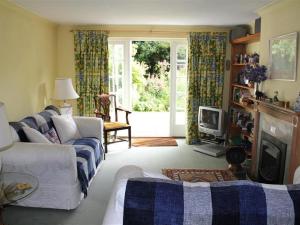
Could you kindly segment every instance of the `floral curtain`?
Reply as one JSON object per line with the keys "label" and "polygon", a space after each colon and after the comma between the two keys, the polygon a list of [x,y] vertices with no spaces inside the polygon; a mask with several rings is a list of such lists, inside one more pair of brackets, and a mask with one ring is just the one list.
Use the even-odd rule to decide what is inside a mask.
{"label": "floral curtain", "polygon": [[226,43],[227,33],[219,32],[194,32],[190,33],[189,40],[188,82],[187,130],[187,144],[194,144],[199,142],[200,138],[198,130],[198,110],[199,106],[212,106],[220,108],[222,107],[223,88],[224,80],[224,70],[226,51]]}
{"label": "floral curtain", "polygon": [[103,31],[75,31],[74,34],[75,58],[76,84],[76,90],[80,97],[77,102],[78,106],[78,111],[80,116],[89,116],[94,114],[95,105],[94,104],[94,96],[99,93],[108,93],[109,84],[108,83],[109,79],[108,70],[108,37],[107,32]]}

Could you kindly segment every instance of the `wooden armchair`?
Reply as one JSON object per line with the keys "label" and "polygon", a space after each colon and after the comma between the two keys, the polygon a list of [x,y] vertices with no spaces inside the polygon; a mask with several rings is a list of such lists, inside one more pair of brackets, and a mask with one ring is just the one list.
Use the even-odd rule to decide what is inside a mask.
{"label": "wooden armchair", "polygon": [[[130,127],[128,116],[131,112],[125,109],[116,106],[116,96],[113,94],[100,94],[94,97],[96,110],[95,108],[95,111],[96,117],[99,117],[103,119],[104,123],[104,137],[105,153],[107,153],[107,145],[111,143],[114,143],[122,141],[127,141],[129,142],[129,148],[131,148],[131,125]],[[127,139],[117,138],[117,131],[120,130],[125,130],[127,129],[128,131],[128,140]],[[126,113],[126,123],[118,122],[118,111],[121,111]],[[108,133],[112,131],[114,131],[114,136],[113,141],[108,142]],[[111,115],[110,117],[111,107],[113,107],[115,116],[114,119],[116,121],[111,121]]]}

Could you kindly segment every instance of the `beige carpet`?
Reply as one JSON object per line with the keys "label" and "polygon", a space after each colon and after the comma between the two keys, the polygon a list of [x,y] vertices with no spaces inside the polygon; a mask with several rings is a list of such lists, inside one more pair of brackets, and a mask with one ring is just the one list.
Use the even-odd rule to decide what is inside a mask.
{"label": "beige carpet", "polygon": [[215,170],[195,169],[162,169],[162,173],[173,180],[185,181],[190,182],[207,182],[224,181],[237,180],[237,178],[228,170]]}
{"label": "beige carpet", "polygon": [[150,147],[167,146],[178,146],[175,138],[169,137],[138,137],[136,138],[132,138],[132,145],[135,147]]}

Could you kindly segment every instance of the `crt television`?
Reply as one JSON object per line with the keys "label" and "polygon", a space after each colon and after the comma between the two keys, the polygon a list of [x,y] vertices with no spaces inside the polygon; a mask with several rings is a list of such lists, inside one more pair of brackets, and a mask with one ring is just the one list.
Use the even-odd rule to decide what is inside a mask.
{"label": "crt television", "polygon": [[223,135],[224,131],[224,111],[221,109],[211,107],[201,106],[199,107],[198,118],[198,127],[199,131],[205,133],[213,135],[219,137]]}

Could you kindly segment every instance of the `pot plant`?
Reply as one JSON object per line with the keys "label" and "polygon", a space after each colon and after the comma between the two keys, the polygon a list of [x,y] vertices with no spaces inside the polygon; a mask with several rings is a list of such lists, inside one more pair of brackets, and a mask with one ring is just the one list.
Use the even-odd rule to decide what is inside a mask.
{"label": "pot plant", "polygon": [[258,93],[259,92],[258,87],[261,82],[266,80],[267,78],[267,67],[263,65],[260,66],[259,64],[249,64],[245,66],[245,67],[240,73],[241,76],[244,76],[244,80],[245,78],[251,85],[251,83],[254,84],[254,90],[256,97]]}

